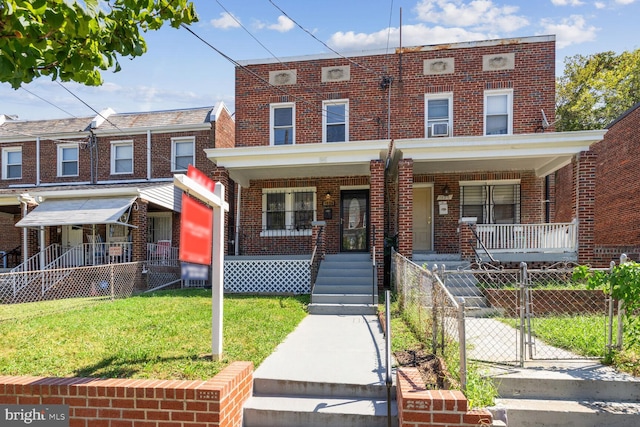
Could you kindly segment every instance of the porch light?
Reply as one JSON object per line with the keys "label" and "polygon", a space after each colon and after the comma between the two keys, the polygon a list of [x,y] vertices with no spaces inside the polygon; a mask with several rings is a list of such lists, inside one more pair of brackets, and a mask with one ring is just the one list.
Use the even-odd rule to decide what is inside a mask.
{"label": "porch light", "polygon": [[448,188],[448,184],[445,184],[442,190],[442,191],[445,196],[448,195],[449,195],[450,191],[449,186]]}
{"label": "porch light", "polygon": [[332,200],[331,199],[331,193],[329,192],[327,192],[325,196],[325,200],[328,201]]}

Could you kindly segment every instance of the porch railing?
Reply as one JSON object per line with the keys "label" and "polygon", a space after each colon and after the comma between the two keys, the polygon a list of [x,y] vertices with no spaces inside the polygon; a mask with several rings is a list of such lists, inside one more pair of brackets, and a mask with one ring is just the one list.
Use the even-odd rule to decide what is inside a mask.
{"label": "porch railing", "polygon": [[476,224],[476,232],[479,239],[488,251],[494,252],[575,252],[577,248],[577,223],[574,221],[570,223],[517,224]]}

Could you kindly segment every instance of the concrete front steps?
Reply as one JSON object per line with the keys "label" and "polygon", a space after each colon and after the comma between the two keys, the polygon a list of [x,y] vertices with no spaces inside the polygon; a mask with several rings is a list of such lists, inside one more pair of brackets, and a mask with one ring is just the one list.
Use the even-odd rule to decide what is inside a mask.
{"label": "concrete front steps", "polygon": [[507,370],[493,375],[500,397],[496,402],[494,418],[498,418],[504,413],[508,427],[551,427],[570,426],[593,427],[607,426],[622,427],[640,426],[640,379],[624,374],[617,373],[612,369],[593,362],[560,362],[528,368]]}
{"label": "concrete front steps", "polygon": [[375,314],[377,310],[377,289],[373,282],[373,268],[370,253],[341,253],[339,254],[326,255],[320,266],[311,298],[311,303],[308,308],[310,314],[335,314],[346,315]]}
{"label": "concrete front steps", "polygon": [[[495,310],[488,305],[485,297],[477,286],[478,282],[474,274],[464,273],[452,273],[445,275],[444,284],[453,297],[458,298],[464,298],[465,302],[466,315],[476,317],[486,317],[495,314]],[[468,269],[470,267],[470,263],[461,259],[459,254],[413,253],[413,262],[431,271],[436,265],[439,268],[444,265],[445,271],[456,271]]]}
{"label": "concrete front steps", "polygon": [[[243,427],[331,427],[335,426],[370,427],[386,427],[388,422],[387,414],[386,387],[371,385],[366,386],[342,384],[308,383],[293,381],[283,381],[263,380],[256,378],[254,382],[254,394],[247,402],[244,407]],[[392,426],[398,426],[397,409],[394,387],[391,404]]]}

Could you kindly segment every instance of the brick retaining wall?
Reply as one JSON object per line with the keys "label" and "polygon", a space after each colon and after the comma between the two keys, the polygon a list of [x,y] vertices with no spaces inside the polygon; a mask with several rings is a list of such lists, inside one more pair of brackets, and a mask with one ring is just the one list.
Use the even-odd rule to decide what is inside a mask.
{"label": "brick retaining wall", "polygon": [[399,427],[457,427],[490,426],[493,422],[491,413],[484,409],[477,409],[469,410],[467,399],[461,391],[455,390],[428,390],[425,385],[417,368],[402,368],[397,370],[397,399],[398,405]]}
{"label": "brick retaining wall", "polygon": [[210,380],[152,380],[130,379],[72,378],[55,378],[20,376],[0,376],[0,404],[41,405],[69,405],[69,427],[215,427],[240,427],[242,419],[242,407],[252,393],[253,377],[253,364],[249,362],[234,362]]}

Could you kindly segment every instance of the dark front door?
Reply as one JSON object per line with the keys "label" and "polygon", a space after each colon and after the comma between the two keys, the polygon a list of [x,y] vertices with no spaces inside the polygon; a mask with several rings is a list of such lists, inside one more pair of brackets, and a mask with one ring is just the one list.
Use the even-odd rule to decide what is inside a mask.
{"label": "dark front door", "polygon": [[369,222],[369,190],[347,190],[341,192],[341,207],[340,211],[341,227],[341,252],[368,252]]}

